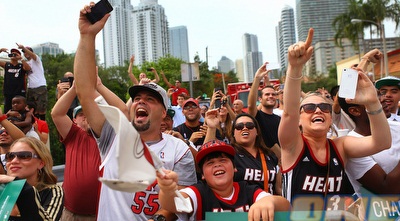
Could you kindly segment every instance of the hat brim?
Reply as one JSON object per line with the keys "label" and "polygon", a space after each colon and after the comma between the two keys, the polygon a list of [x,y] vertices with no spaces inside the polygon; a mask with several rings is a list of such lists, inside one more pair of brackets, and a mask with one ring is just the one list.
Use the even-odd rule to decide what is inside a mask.
{"label": "hat brim", "polygon": [[16,49],[11,49],[11,51],[9,52],[13,53],[14,52],[19,54],[20,56],[21,54],[22,53],[18,50]]}
{"label": "hat brim", "polygon": [[400,88],[400,81],[395,79],[386,79],[382,80],[378,80],[375,85],[376,88],[379,89],[383,86],[396,86]]}
{"label": "hat brim", "polygon": [[166,109],[168,108],[164,105],[163,98],[160,93],[148,87],[140,85],[135,85],[131,87],[130,87],[128,92],[131,98],[134,99],[135,96],[140,92],[145,91],[149,92],[156,97],[159,101],[164,107]]}
{"label": "hat brim", "polygon": [[221,152],[225,153],[234,157],[235,153],[235,151],[233,147],[231,146],[224,145],[220,145],[218,146],[208,147],[208,148],[201,150],[198,152],[195,159],[197,164],[199,164],[202,160],[205,157],[209,154],[215,152]]}

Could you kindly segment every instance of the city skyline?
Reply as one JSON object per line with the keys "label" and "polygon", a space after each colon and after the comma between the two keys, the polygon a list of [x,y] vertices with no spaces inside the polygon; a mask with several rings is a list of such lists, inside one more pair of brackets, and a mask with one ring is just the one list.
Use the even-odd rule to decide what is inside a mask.
{"label": "city skyline", "polygon": [[[159,4],[164,7],[170,27],[185,25],[188,30],[189,50],[191,63],[197,51],[201,60],[206,62],[206,47],[208,47],[208,58],[210,68],[217,67],[218,60],[223,56],[227,56],[233,60],[242,59],[242,43],[241,38],[244,33],[252,33],[257,35],[259,39],[259,49],[263,52],[265,60],[277,61],[274,28],[280,18],[280,12],[284,5],[290,3],[293,8],[295,0],[285,0],[278,3],[270,4],[266,1],[260,0],[251,0],[246,2],[218,1],[190,1],[178,0],[174,1],[158,0]],[[16,47],[15,42],[30,46],[48,42],[55,42],[67,53],[73,53],[76,49],[79,39],[79,32],[77,27],[79,10],[90,1],[77,0],[66,3],[58,1],[38,0],[34,2],[26,1],[0,1],[0,19],[5,21],[3,30],[13,30],[15,37],[7,36],[3,37],[0,46],[8,48]],[[104,60],[103,37],[101,33],[96,37],[96,47],[99,51],[103,64]],[[30,18],[25,17],[35,11],[46,11],[46,13],[37,13]],[[135,6],[139,4],[139,0],[131,0],[131,4]],[[19,15],[15,16],[14,10],[18,10]],[[11,28],[15,25],[21,29]]]}
{"label": "city skyline", "polygon": [[[223,56],[228,57],[234,61],[243,57],[241,37],[245,33],[251,33],[258,36],[259,44],[259,50],[263,53],[264,61],[278,62],[278,58],[275,29],[281,17],[281,12],[286,4],[295,9],[295,0],[286,0],[272,3],[264,0],[230,1],[195,0],[191,1],[177,0],[173,1],[163,0],[157,2],[164,7],[170,27],[185,25],[188,30],[190,60],[192,61],[197,51],[201,60],[206,61],[206,47],[208,47],[208,58],[210,67],[216,67],[219,59]],[[79,32],[77,27],[79,10],[90,1],[78,0],[67,2],[45,0],[27,1],[0,1],[0,17],[3,21],[3,32],[0,47],[11,48],[16,47],[15,42],[30,46],[51,42],[57,43],[67,53],[73,53],[76,49],[79,39]],[[385,22],[386,37],[400,36],[398,30],[395,34],[393,23]],[[96,46],[104,64],[102,34],[98,34],[96,41]],[[139,0],[132,0],[130,4],[135,5],[139,4]],[[367,32],[365,38],[369,38]]]}

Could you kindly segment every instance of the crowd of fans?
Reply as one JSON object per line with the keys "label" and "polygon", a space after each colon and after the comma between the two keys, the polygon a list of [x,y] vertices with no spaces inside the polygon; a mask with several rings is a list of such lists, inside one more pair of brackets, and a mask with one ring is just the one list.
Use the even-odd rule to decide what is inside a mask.
{"label": "crowd of fans", "polygon": [[[355,68],[358,72],[357,94],[353,100],[338,97],[339,85],[329,92],[324,88],[306,93],[301,92],[302,68],[312,55],[313,28],[309,30],[308,38],[289,47],[288,52],[289,65],[284,84],[278,85],[270,84],[266,62],[256,71],[249,95],[246,112],[242,100],[232,100],[220,90],[214,91],[209,105],[200,106],[198,98],[191,97],[178,79],[172,85],[161,70],[161,76],[168,88],[157,85],[160,78],[155,68],[148,69],[156,78],[151,80],[142,72],[137,80],[132,71],[135,56],[131,57],[128,73],[133,85],[128,90],[131,99],[125,103],[104,85],[98,76],[94,53],[95,37],[107,21],[109,13],[93,25],[85,18],[93,5],[87,5],[80,12],[79,26],[80,40],[75,56],[74,73],[67,72],[57,86],[57,103],[52,108],[51,115],[66,153],[64,180],[61,187],[52,171],[53,163],[48,143],[48,127],[44,119],[47,106],[47,88],[40,59],[31,48],[19,44],[17,49],[0,49],[10,54],[10,62],[0,62],[5,71],[3,91],[5,99],[4,112],[0,109],[0,150],[1,156],[0,183],[8,183],[16,180],[27,179],[8,220],[205,220],[205,212],[248,212],[248,220],[272,220],[276,211],[293,211],[298,209],[303,195],[320,197],[323,201],[315,208],[348,211],[367,191],[377,194],[400,194],[400,144],[400,122],[398,104],[400,100],[400,79],[391,76],[372,82],[364,73],[370,63],[376,63],[383,56],[377,48],[365,54]],[[143,146],[143,153],[133,152],[148,157],[148,149],[163,162],[163,168],[153,178],[158,180],[139,192],[119,191],[118,182],[130,186],[130,180],[120,180],[123,170],[139,170],[143,168],[123,168],[120,163],[121,155]],[[182,209],[175,199],[178,190],[192,210]],[[109,118],[105,107],[114,107],[118,114]],[[98,180],[116,180],[113,187]],[[127,132],[132,143],[121,142]],[[363,220],[364,214],[358,210],[354,215]],[[125,127],[114,125],[130,125]]]}

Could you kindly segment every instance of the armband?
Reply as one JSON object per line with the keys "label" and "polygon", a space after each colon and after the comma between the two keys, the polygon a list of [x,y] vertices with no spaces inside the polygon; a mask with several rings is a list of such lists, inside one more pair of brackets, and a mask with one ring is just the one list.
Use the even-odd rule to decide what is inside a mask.
{"label": "armband", "polygon": [[1,122],[6,119],[7,119],[7,115],[6,114],[2,114],[4,115],[0,116],[0,122]]}

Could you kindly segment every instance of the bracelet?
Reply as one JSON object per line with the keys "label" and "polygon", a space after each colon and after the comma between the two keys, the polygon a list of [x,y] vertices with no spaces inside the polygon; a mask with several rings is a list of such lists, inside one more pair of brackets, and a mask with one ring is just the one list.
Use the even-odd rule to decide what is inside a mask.
{"label": "bracelet", "polygon": [[362,57],[361,60],[368,60],[366,61],[371,62],[369,58]]}
{"label": "bracelet", "polygon": [[7,119],[7,115],[6,114],[2,114],[4,115],[0,116],[0,122],[1,122],[6,119]]}
{"label": "bracelet", "polygon": [[303,77],[303,73],[301,76],[296,78],[292,77],[289,75],[285,76],[288,78],[294,80],[301,80]]}
{"label": "bracelet", "polygon": [[368,111],[366,108],[365,110],[367,114],[372,115],[376,115],[382,112],[383,110],[381,106],[378,110],[372,111]]}

